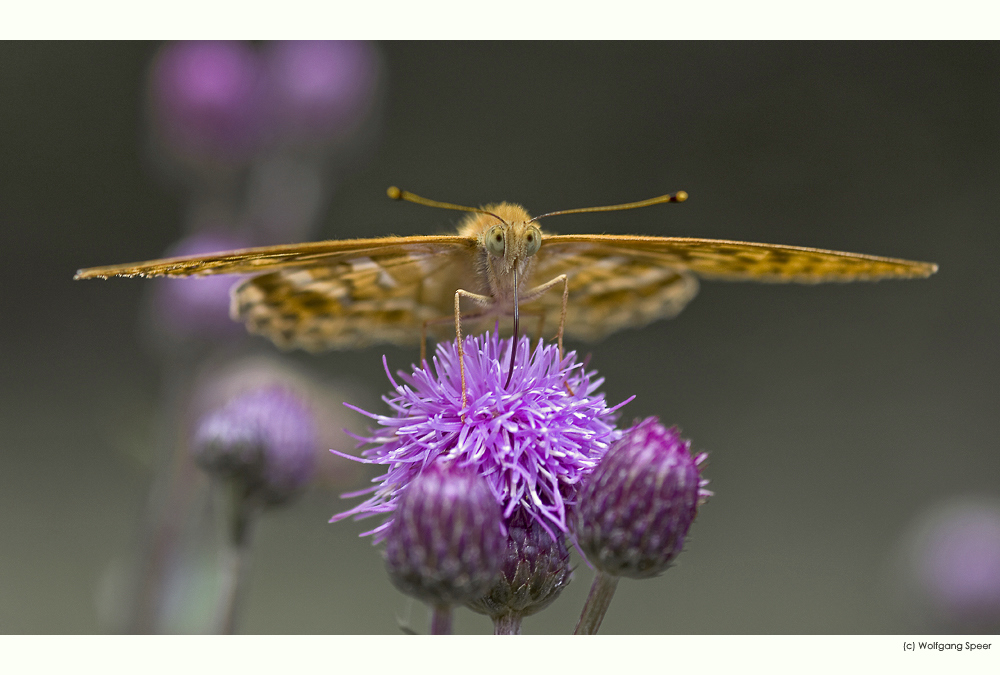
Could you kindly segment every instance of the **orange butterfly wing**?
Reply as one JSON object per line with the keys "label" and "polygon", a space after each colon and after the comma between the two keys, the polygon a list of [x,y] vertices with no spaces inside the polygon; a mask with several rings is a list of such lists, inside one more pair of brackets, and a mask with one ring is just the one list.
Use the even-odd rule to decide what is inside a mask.
{"label": "orange butterfly wing", "polygon": [[738,281],[786,282],[809,283],[927,277],[937,271],[937,264],[869,255],[804,247],[696,238],[608,235],[554,235],[543,238],[544,246],[554,253],[568,250],[585,251],[591,257],[625,255],[691,271],[704,278]]}
{"label": "orange butterfly wing", "polygon": [[[596,340],[623,328],[639,328],[655,320],[673,317],[697,294],[698,286],[696,276],[718,280],[806,283],[924,277],[934,273],[938,266],[929,263],[811,248],[710,239],[609,235],[552,235],[544,237],[532,277],[532,284],[539,284],[563,274],[568,276],[569,298],[565,331],[568,336],[585,340]],[[561,307],[561,286],[557,286],[540,298],[524,306],[525,312],[557,317]]]}
{"label": "orange butterfly wing", "polygon": [[477,285],[471,255],[462,248],[421,244],[360,255],[255,276],[234,287],[232,291],[231,317],[245,323],[250,332],[266,336],[282,348],[302,348],[313,352],[331,349],[352,349],[378,343],[418,344],[425,322],[434,322],[453,331],[453,297],[456,289]]}
{"label": "orange butterfly wing", "polygon": [[[426,321],[442,324],[452,315],[455,289],[483,291],[484,279],[474,266],[478,242],[474,236],[444,235],[344,240],[245,249],[201,256],[174,258],[80,270],[75,278],[106,278],[110,276],[184,276],[218,274],[257,274],[233,288],[232,318],[245,322],[251,332],[265,335],[283,348],[300,347],[311,351],[354,348],[380,342],[416,344]],[[713,279],[808,283],[926,277],[938,270],[935,264],[812,248],[709,239],[607,235],[545,235],[526,290],[566,273],[570,291],[565,334],[576,339],[595,340],[621,329],[641,327],[655,320],[676,316],[698,291],[697,276]],[[559,286],[523,306],[525,314],[557,318],[561,308]]]}
{"label": "orange butterfly wing", "polygon": [[419,341],[424,322],[451,316],[454,291],[460,287],[479,287],[473,265],[476,238],[454,235],[339,240],[252,248],[199,256],[178,257],[80,270],[75,279],[118,277],[195,276],[221,274],[252,274],[256,275],[233,286],[230,313],[234,319],[244,322],[250,332],[266,336],[281,348],[301,348],[312,351],[355,348],[375,343],[414,344]]}
{"label": "orange butterfly wing", "polygon": [[143,262],[82,269],[77,272],[73,279],[105,278],[116,276],[132,277],[187,276],[222,274],[248,274],[290,267],[332,265],[344,260],[375,255],[383,258],[417,253],[433,255],[438,253],[454,251],[473,251],[476,247],[476,240],[457,235],[434,235],[432,236],[388,237],[364,239],[332,240],[309,243],[260,247],[235,250],[199,256],[188,256],[160,259]]}

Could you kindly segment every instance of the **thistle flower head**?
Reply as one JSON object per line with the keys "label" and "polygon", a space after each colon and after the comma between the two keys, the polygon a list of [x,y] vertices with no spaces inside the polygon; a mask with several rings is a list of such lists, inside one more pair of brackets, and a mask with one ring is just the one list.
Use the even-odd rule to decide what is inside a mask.
{"label": "thistle flower head", "polygon": [[700,466],[707,458],[707,454],[691,455],[689,442],[680,438],[676,428],[665,429],[655,418],[648,418],[626,431],[624,435],[608,452],[580,489],[576,511],[576,537],[580,548],[595,567],[610,575],[643,578],[655,576],[663,572],[682,549],[685,537],[699,507],[712,494],[705,487],[708,481],[701,477]]}
{"label": "thistle flower head", "polygon": [[477,597],[488,589],[499,569],[504,545],[500,509],[485,480],[471,468],[437,461],[424,469],[402,492],[392,524],[386,535],[385,561],[390,578],[401,591],[435,605],[457,605]]}
{"label": "thistle flower head", "polygon": [[[557,531],[567,532],[567,506],[575,500],[578,483],[596,464],[621,433],[614,426],[618,406],[609,409],[602,394],[595,393],[604,380],[585,370],[572,352],[560,360],[558,347],[540,342],[532,353],[529,339],[520,340],[513,378],[507,388],[505,368],[513,341],[488,334],[468,337],[464,343],[468,405],[462,409],[462,389],[456,343],[439,342],[432,366],[414,367],[412,373],[399,373],[400,384],[389,375],[395,394],[384,398],[395,414],[390,416],[362,412],[377,421],[380,426],[371,436],[358,439],[369,445],[363,461],[389,467],[377,486],[359,494],[374,493],[365,502],[331,520],[393,513],[401,491],[429,464],[439,459],[472,469],[484,477],[506,520],[519,506],[554,537]],[[381,540],[390,520],[368,533]]]}
{"label": "thistle flower head", "polygon": [[192,448],[196,461],[213,476],[241,482],[244,490],[270,504],[278,504],[295,495],[312,477],[315,465],[316,425],[310,410],[301,399],[286,389],[274,386],[251,391],[236,397],[227,404],[202,418],[195,433]]}

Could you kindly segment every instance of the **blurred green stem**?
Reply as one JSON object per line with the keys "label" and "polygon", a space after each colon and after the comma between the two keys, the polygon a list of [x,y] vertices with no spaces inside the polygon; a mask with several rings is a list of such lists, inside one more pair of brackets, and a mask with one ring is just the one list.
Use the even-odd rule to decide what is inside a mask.
{"label": "blurred green stem", "polygon": [[619,577],[606,574],[598,570],[596,575],[579,621],[574,633],[587,635],[596,634],[602,622],[606,612],[614,596]]}
{"label": "blurred green stem", "polygon": [[234,634],[239,610],[245,592],[249,566],[251,537],[257,514],[259,510],[256,503],[247,496],[247,492],[238,480],[228,486],[230,506],[228,534],[222,556],[220,575],[220,587],[216,611],[216,634]]}
{"label": "blurred green stem", "polygon": [[494,618],[494,635],[521,635],[521,625],[522,619],[521,615],[511,613]]}
{"label": "blurred green stem", "polygon": [[448,635],[452,633],[452,607],[445,605],[438,605],[433,607],[431,629],[431,635]]}
{"label": "blurred green stem", "polygon": [[186,442],[178,432],[185,424],[185,410],[194,378],[192,359],[178,357],[167,370],[164,384],[165,392],[160,417],[158,468],[142,522],[136,567],[135,587],[125,626],[126,631],[135,634],[151,634],[163,630],[164,593],[168,580],[177,567],[187,524],[198,501],[199,473],[190,456]]}

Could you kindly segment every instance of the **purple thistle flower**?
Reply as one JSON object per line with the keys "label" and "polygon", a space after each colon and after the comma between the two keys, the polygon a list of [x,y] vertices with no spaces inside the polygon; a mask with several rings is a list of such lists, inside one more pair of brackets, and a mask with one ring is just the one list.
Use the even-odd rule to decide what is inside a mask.
{"label": "purple thistle flower", "polygon": [[[470,466],[485,478],[506,519],[520,506],[555,539],[554,531],[567,532],[567,507],[574,502],[578,484],[622,433],[614,427],[618,407],[608,408],[602,394],[594,394],[604,380],[585,370],[572,351],[560,362],[558,346],[540,342],[532,354],[527,336],[520,341],[517,364],[509,388],[504,387],[505,375],[500,366],[508,361],[513,341],[488,334],[465,339],[465,361],[468,401],[466,410],[461,409],[462,392],[456,344],[452,341],[438,343],[432,367],[413,367],[412,374],[399,373],[402,383],[397,383],[385,368],[396,394],[385,399],[396,415],[377,415],[354,408],[382,425],[370,437],[358,439],[373,446],[363,452],[363,462],[389,466],[375,487],[345,497],[373,493],[365,502],[332,518],[331,522],[351,516],[358,518],[394,512],[401,490],[432,462],[442,458],[460,466]],[[369,532],[379,541],[391,523],[391,519]]]}
{"label": "purple thistle flower", "polygon": [[498,630],[507,625],[514,624],[514,632],[518,632],[521,618],[538,612],[550,605],[571,581],[570,557],[561,532],[555,539],[520,507],[507,522],[506,548],[498,577],[490,589],[481,597],[466,604],[475,611],[490,616],[497,625]]}
{"label": "purple thistle flower", "polygon": [[676,428],[666,429],[653,416],[635,425],[611,448],[580,488],[576,512],[576,534],[578,545],[593,565],[607,575],[646,578],[661,574],[682,549],[685,537],[699,506],[712,494],[705,487],[709,481],[701,477],[700,467],[707,457],[705,453],[691,455],[690,442],[680,439]]}
{"label": "purple thistle flower", "polygon": [[403,592],[437,606],[451,606],[471,600],[483,594],[490,586],[500,566],[504,543],[500,509],[485,480],[471,468],[437,461],[424,469],[402,492],[392,524],[386,534],[385,561],[391,580]]}
{"label": "purple thistle flower", "polygon": [[317,434],[315,420],[307,405],[290,391],[277,385],[251,391],[234,398],[221,408],[203,417],[198,424],[191,446],[197,463],[211,474],[224,479],[240,481],[247,494],[259,497],[267,504],[278,504],[286,501],[300,491],[311,479],[314,471]]}

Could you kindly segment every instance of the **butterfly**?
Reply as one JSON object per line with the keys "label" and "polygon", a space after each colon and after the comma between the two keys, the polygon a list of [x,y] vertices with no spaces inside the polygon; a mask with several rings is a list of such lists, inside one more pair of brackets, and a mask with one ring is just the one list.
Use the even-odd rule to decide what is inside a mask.
{"label": "butterfly", "polygon": [[[374,343],[413,344],[420,340],[422,361],[428,332],[454,322],[462,366],[461,321],[513,316],[516,336],[520,314],[537,319],[539,334],[547,320],[559,316],[557,338],[561,349],[563,336],[591,342],[623,328],[636,328],[677,315],[698,291],[698,278],[745,281],[809,283],[927,277],[937,271],[937,264],[813,248],[698,238],[617,235],[559,235],[543,233],[536,223],[542,218],[562,214],[622,210],[687,200],[685,191],[621,205],[557,211],[532,218],[522,206],[506,202],[475,208],[434,201],[391,187],[388,196],[425,205],[469,212],[455,234],[338,240],[242,249],[220,253],[82,269],[75,279],[233,274],[250,275],[231,290],[231,317],[245,323],[250,332],[268,337],[281,348],[301,348],[311,351],[360,348]],[[512,350],[507,385],[513,372],[515,355]]]}

